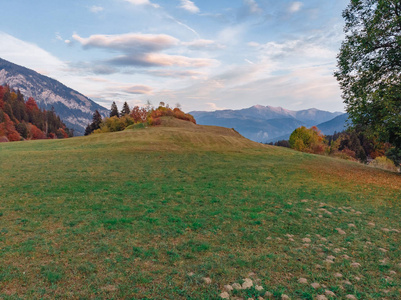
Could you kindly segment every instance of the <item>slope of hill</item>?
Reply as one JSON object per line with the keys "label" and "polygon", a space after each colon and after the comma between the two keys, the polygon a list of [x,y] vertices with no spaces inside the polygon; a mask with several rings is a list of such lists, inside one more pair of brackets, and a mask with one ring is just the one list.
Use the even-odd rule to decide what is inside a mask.
{"label": "slope of hill", "polygon": [[300,126],[305,126],[310,127],[317,124],[328,121],[341,114],[338,112],[332,113],[315,109],[311,109],[299,111],[293,111],[284,109],[280,107],[276,107],[256,105],[249,108],[238,110],[223,110],[211,112],[199,111],[190,112],[195,118],[198,124],[222,126],[226,127],[233,128],[246,137],[254,141],[261,142],[268,142],[277,140],[280,137],[289,135],[295,129]]}
{"label": "slope of hill", "polygon": [[76,91],[51,78],[40,74],[34,71],[7,61],[0,58],[0,85],[8,84],[11,88],[18,89],[27,97],[33,97],[37,102],[39,107],[50,111],[53,106],[55,111],[61,118],[68,127],[74,129],[76,135],[83,135],[86,125],[92,121],[93,111],[98,110],[104,116],[108,115],[108,110]]}
{"label": "slope of hill", "polygon": [[[329,290],[337,299],[346,299],[348,294],[363,299],[383,298],[399,300],[401,283],[399,261],[401,256],[399,211],[401,207],[401,180],[398,174],[378,170],[356,163],[302,153],[279,147],[271,147],[249,141],[228,129],[175,122],[166,125],[69,139],[0,144],[0,241],[0,276],[1,280],[0,299],[42,298],[157,299],[220,299],[226,285],[253,281],[251,287],[227,292],[230,298],[264,298],[267,291],[279,300],[284,294],[293,299],[313,299]],[[310,284],[302,284],[299,278],[305,278]],[[312,282],[326,286],[314,288]]]}

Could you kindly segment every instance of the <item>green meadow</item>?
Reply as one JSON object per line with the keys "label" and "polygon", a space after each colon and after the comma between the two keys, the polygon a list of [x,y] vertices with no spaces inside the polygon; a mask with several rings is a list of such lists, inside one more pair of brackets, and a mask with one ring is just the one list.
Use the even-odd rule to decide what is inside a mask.
{"label": "green meadow", "polygon": [[31,141],[0,144],[0,299],[223,299],[286,299],[285,294],[291,299],[401,299],[401,175],[355,163],[253,143],[230,129],[194,125],[186,122],[169,120],[163,127],[135,128],[121,132],[58,140]]}

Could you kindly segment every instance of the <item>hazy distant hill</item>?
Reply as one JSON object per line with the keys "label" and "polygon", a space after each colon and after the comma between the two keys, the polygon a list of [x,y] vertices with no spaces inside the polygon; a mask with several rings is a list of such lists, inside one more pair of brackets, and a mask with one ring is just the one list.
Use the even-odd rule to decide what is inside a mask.
{"label": "hazy distant hill", "polygon": [[108,110],[76,91],[55,80],[24,67],[9,62],[0,58],[0,85],[8,84],[11,88],[18,89],[27,97],[33,97],[37,102],[39,107],[48,110],[54,107],[55,111],[69,128],[74,129],[76,135],[83,135],[86,125],[92,121],[93,112],[97,110],[104,116],[108,115]]}
{"label": "hazy distant hill", "polygon": [[205,125],[213,125],[233,128],[246,137],[254,141],[261,142],[268,142],[277,140],[284,136],[289,136],[293,130],[301,126],[309,127],[329,121],[342,114],[339,112],[331,112],[314,109],[295,111],[288,110],[280,107],[276,107],[256,105],[249,108],[238,110],[221,110],[212,112],[198,111],[189,112],[195,117],[198,124]]}
{"label": "hazy distant hill", "polygon": [[339,132],[344,131],[347,127],[348,114],[346,113],[341,115],[340,115],[331,120],[317,125],[317,127],[321,130],[323,134],[327,135],[331,135],[335,132]]}

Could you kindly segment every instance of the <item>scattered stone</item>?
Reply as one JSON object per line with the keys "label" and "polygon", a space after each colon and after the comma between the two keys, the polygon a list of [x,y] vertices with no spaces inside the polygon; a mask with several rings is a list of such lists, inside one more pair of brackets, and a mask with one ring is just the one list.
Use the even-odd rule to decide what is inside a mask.
{"label": "scattered stone", "polygon": [[361,279],[360,277],[356,276],[353,278],[358,281],[362,280]]}
{"label": "scattered stone", "polygon": [[264,298],[259,296],[257,299],[258,300],[264,300]]}
{"label": "scattered stone", "polygon": [[351,258],[347,255],[346,254],[342,255],[342,258],[349,260]]}
{"label": "scattered stone", "polygon": [[294,235],[288,234],[286,234],[286,237],[290,238],[294,237]]}
{"label": "scattered stone", "polygon": [[351,266],[355,268],[357,268],[361,267],[361,264],[354,262],[350,264],[352,265]]}
{"label": "scattered stone", "polygon": [[272,238],[270,236],[265,239],[267,240],[271,240]]}
{"label": "scattered stone", "polygon": [[243,283],[242,285],[242,289],[247,289],[253,286],[253,281],[249,278],[245,278]]}
{"label": "scattered stone", "polygon": [[260,291],[264,290],[263,286],[255,285],[255,289],[258,291]]}
{"label": "scattered stone", "polygon": [[336,230],[337,230],[339,234],[344,235],[347,233],[340,228],[336,228]]}
{"label": "scattered stone", "polygon": [[253,272],[249,272],[251,273],[248,273],[248,277],[254,277],[257,275]]}
{"label": "scattered stone", "polygon": [[335,272],[334,277],[338,278],[342,278],[344,276],[340,273],[336,273]]}
{"label": "scattered stone", "polygon": [[287,295],[285,294],[282,294],[281,297],[282,300],[287,300],[291,298]]}
{"label": "scattered stone", "polygon": [[224,289],[229,292],[233,290],[233,287],[230,285],[224,285]]}
{"label": "scattered stone", "polygon": [[323,267],[320,265],[318,264],[314,266],[318,269],[322,269]]}
{"label": "scattered stone", "polygon": [[299,277],[298,282],[302,284],[307,284],[308,282],[309,281],[305,278],[300,278]]}
{"label": "scattered stone", "polygon": [[375,227],[375,223],[374,222],[370,222],[366,225],[373,227]]}
{"label": "scattered stone", "polygon": [[352,228],[356,228],[356,225],[351,223],[352,224],[348,224],[348,227]]}
{"label": "scattered stone", "polygon": [[385,232],[389,232],[390,230],[387,228],[381,228],[381,230]]}
{"label": "scattered stone", "polygon": [[190,272],[186,274],[190,277],[191,277],[195,275],[195,273],[191,272]]}
{"label": "scattered stone", "polygon": [[334,264],[334,261],[327,259],[323,262],[330,264]]}
{"label": "scattered stone", "polygon": [[304,199],[300,201],[303,203],[307,203],[309,201],[305,199]]}
{"label": "scattered stone", "polygon": [[235,283],[232,285],[233,289],[239,290],[243,288],[242,287],[239,283]]}
{"label": "scattered stone", "polygon": [[327,241],[327,239],[323,237],[322,236],[321,241]]}
{"label": "scattered stone", "polygon": [[383,248],[379,248],[380,251],[385,253],[385,252],[389,251]]}
{"label": "scattered stone", "polygon": [[255,300],[253,298],[249,298],[246,300]]}
{"label": "scattered stone", "polygon": [[274,295],[270,292],[268,291],[263,295],[266,297],[271,297]]}
{"label": "scattered stone", "polygon": [[205,284],[211,284],[212,282],[211,278],[207,277],[204,277],[203,280]]}
{"label": "scattered stone", "polygon": [[384,276],[384,279],[387,281],[391,281],[394,279],[388,276]]}
{"label": "scattered stone", "polygon": [[318,295],[316,298],[316,300],[327,300],[327,297],[324,295]]}
{"label": "scattered stone", "polygon": [[347,296],[346,294],[346,299],[350,299],[354,300],[358,299],[354,296],[349,294]]}
{"label": "scattered stone", "polygon": [[277,237],[276,239],[280,241],[283,240],[281,238]]}
{"label": "scattered stone", "polygon": [[289,241],[294,242],[295,240],[293,238],[289,238]]}
{"label": "scattered stone", "polygon": [[365,243],[368,245],[372,245],[372,242],[368,241]]}
{"label": "scattered stone", "polygon": [[334,256],[330,255],[326,257],[328,258],[326,259],[333,260],[336,258]]}
{"label": "scattered stone", "polygon": [[397,273],[395,271],[391,270],[388,272],[392,275],[396,275]]}
{"label": "scattered stone", "polygon": [[229,299],[230,295],[226,292],[224,292],[220,294],[220,297],[223,299]]}
{"label": "scattered stone", "polygon": [[360,215],[363,213],[359,211],[356,211],[355,214]]}
{"label": "scattered stone", "polygon": [[322,218],[323,218],[323,215],[320,215],[317,217]]}
{"label": "scattered stone", "polygon": [[352,283],[350,281],[346,280],[342,282],[347,285],[352,285]]}
{"label": "scattered stone", "polygon": [[320,286],[320,284],[315,282],[316,283],[312,283],[311,286],[315,289],[319,288]]}
{"label": "scattered stone", "polygon": [[336,248],[332,251],[336,253],[342,252],[341,251],[341,249],[337,248]]}
{"label": "scattered stone", "polygon": [[312,210],[308,208],[304,210],[307,210],[305,211],[312,212]]}
{"label": "scattered stone", "polygon": [[325,290],[325,295],[329,296],[334,297],[336,296],[334,292],[333,294],[333,292],[329,290]]}
{"label": "scattered stone", "polygon": [[401,232],[397,229],[391,229],[392,232],[400,233]]}

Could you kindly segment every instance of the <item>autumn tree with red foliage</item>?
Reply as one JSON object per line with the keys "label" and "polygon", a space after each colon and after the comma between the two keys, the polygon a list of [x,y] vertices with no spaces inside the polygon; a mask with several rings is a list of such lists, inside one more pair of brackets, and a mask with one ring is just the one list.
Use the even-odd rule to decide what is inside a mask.
{"label": "autumn tree with red foliage", "polygon": [[9,86],[5,85],[6,86],[0,86],[0,137],[5,137],[0,140],[17,141],[24,139],[41,139],[58,137],[59,138],[65,138],[73,135],[70,131],[56,114],[53,109],[49,111],[41,110],[38,106],[35,100],[31,97],[25,102],[24,97],[20,91],[11,90]]}

